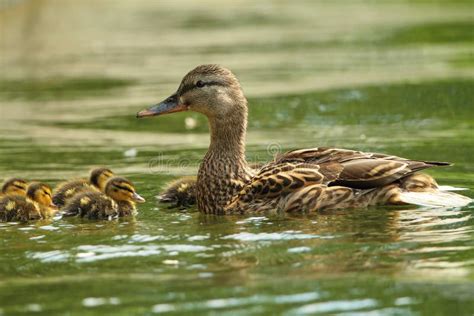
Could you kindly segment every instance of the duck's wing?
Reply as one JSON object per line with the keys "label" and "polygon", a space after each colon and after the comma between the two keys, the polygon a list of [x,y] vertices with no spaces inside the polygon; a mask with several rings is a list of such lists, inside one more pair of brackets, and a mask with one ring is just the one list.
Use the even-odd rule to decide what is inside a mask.
{"label": "duck's wing", "polygon": [[323,148],[314,148],[291,151],[280,155],[275,159],[275,163],[291,163],[298,162],[312,165],[331,164],[338,164],[342,166],[342,170],[334,180],[329,182],[329,185],[340,185],[360,189],[366,189],[380,187],[396,181],[416,172],[430,167],[450,165],[449,163],[443,162],[425,161],[411,160],[395,156],[342,149],[321,147]]}
{"label": "duck's wing", "polygon": [[304,187],[314,185],[325,185],[337,179],[343,168],[339,163],[324,163],[319,165],[302,162],[282,162],[280,163],[272,162],[263,166],[257,173],[241,190],[232,200],[227,209],[233,209],[238,204],[245,203],[258,200],[262,200],[285,196],[290,193],[297,191]]}

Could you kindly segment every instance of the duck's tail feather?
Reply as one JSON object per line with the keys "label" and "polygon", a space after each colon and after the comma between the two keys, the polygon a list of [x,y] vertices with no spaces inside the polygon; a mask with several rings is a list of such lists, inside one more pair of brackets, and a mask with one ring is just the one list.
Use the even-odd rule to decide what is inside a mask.
{"label": "duck's tail feather", "polygon": [[469,190],[468,188],[458,187],[451,186],[447,185],[440,185],[439,187],[438,185],[438,190],[443,191],[464,191]]}
{"label": "duck's tail feather", "polygon": [[471,198],[465,196],[450,192],[444,191],[436,191],[432,192],[404,192],[400,193],[400,200],[406,203],[411,204],[429,207],[438,208],[448,208],[463,207],[469,204],[473,201]]}

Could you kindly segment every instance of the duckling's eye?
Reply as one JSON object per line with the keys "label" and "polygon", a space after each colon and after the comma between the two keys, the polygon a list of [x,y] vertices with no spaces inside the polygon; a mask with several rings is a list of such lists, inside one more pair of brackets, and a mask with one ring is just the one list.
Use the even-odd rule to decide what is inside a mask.
{"label": "duckling's eye", "polygon": [[205,83],[203,81],[199,80],[196,82],[196,87],[201,88],[205,86]]}

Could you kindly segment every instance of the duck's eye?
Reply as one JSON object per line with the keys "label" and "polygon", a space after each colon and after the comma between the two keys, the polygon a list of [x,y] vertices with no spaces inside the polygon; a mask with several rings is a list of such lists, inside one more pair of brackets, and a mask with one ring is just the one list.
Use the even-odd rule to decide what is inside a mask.
{"label": "duck's eye", "polygon": [[201,88],[205,86],[205,83],[203,81],[199,80],[196,82],[196,87]]}

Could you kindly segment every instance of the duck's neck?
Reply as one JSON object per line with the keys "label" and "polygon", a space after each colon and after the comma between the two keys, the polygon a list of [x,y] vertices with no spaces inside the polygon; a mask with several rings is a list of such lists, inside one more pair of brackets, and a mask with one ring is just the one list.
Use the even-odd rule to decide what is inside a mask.
{"label": "duck's neck", "polygon": [[52,209],[51,207],[43,205],[39,203],[37,203],[38,208],[43,219],[47,219],[52,217],[59,211],[56,209]]}
{"label": "duck's neck", "polygon": [[228,116],[219,118],[209,118],[209,123],[211,138],[209,149],[202,162],[199,170],[197,184],[197,200],[199,209],[203,212],[208,213],[223,213],[225,205],[229,202],[233,195],[240,191],[243,183],[249,180],[251,173],[245,157],[245,140],[247,121],[246,103],[241,112],[240,110]]}
{"label": "duck's neck", "polygon": [[233,161],[232,166],[237,167],[246,163],[245,158],[245,147],[246,125],[247,116],[243,114],[241,120],[236,118],[220,119],[213,119],[209,121],[209,127],[211,135],[210,140],[210,145],[206,156],[220,157],[225,158],[232,158]]}
{"label": "duck's neck", "polygon": [[118,208],[119,217],[123,217],[132,215],[136,213],[136,206],[134,202],[126,200],[121,200],[123,201],[116,201]]}

